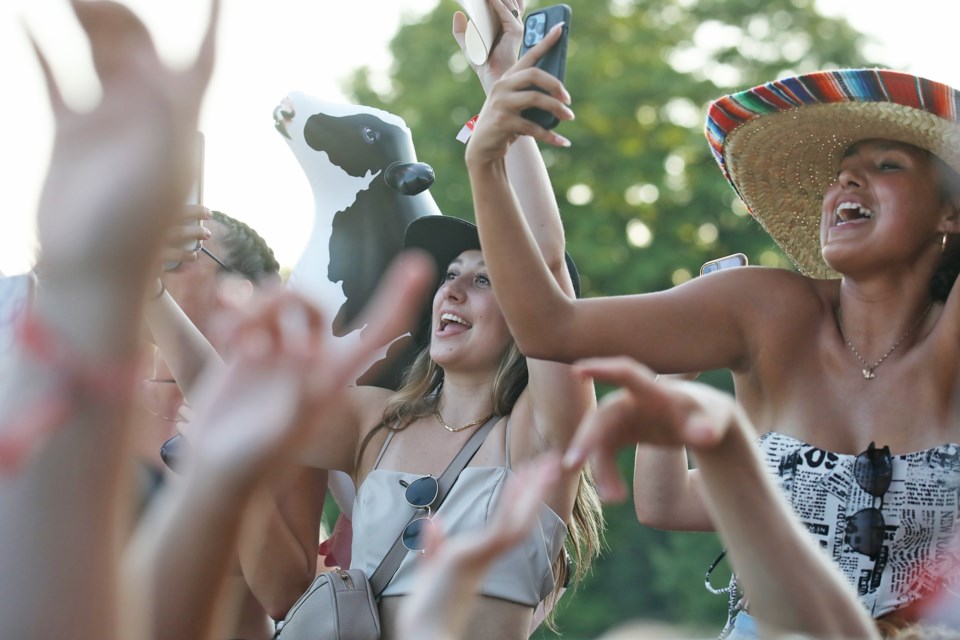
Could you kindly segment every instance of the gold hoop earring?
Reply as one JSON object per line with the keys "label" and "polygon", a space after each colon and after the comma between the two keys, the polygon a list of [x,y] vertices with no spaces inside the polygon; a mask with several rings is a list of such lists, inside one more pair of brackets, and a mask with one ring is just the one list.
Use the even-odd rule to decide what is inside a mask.
{"label": "gold hoop earring", "polygon": [[947,245],[948,235],[946,232],[943,232],[942,237],[941,243],[940,244],[941,254],[944,254]]}

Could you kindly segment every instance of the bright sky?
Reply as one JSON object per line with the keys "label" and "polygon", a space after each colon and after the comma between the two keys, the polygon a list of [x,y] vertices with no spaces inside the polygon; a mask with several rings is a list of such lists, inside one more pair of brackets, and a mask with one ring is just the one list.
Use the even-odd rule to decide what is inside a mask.
{"label": "bright sky", "polygon": [[[224,0],[217,68],[200,123],[206,137],[205,203],[247,222],[265,236],[283,265],[293,266],[310,230],[314,200],[298,163],[272,126],[272,109],[289,91],[298,90],[331,101],[345,101],[338,85],[352,69],[365,63],[383,71],[390,63],[385,46],[405,16],[415,16],[431,9],[438,0],[355,0],[346,3],[329,0]],[[71,96],[81,102],[92,77],[88,56],[65,0],[8,0],[0,4],[0,56],[5,99],[0,102],[0,166],[4,172],[2,188],[5,203],[0,216],[0,271],[9,274],[25,271],[32,264],[34,213],[52,138],[52,124],[42,79],[18,20],[22,17],[35,31]],[[877,43],[871,55],[891,66],[960,87],[960,64],[946,52],[953,41],[960,5],[948,0],[911,0],[907,11],[903,3],[890,0],[816,0],[821,10],[831,15],[846,15],[855,28],[872,35]],[[205,23],[206,2],[194,0],[125,0],[148,23],[162,52],[175,62],[189,60]]]}

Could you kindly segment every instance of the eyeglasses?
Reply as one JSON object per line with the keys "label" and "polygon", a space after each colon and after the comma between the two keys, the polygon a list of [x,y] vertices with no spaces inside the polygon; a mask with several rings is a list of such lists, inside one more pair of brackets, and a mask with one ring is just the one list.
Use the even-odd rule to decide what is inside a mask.
{"label": "eyeglasses", "polygon": [[[235,271],[205,247],[206,246],[201,245],[198,250],[199,252],[208,256],[224,270],[230,272]],[[170,262],[164,263],[163,268],[164,271],[172,271],[178,268],[182,265],[182,261],[176,261],[174,262]]]}
{"label": "eyeglasses", "polygon": [[892,458],[888,445],[879,450],[872,441],[866,450],[855,458],[853,470],[854,476],[859,486],[870,495],[881,500],[879,507],[872,506],[861,510],[847,517],[844,538],[844,542],[853,550],[876,560],[882,548],[885,531],[885,520],[882,512],[883,498],[890,486],[892,479]]}
{"label": "eyeglasses", "polygon": [[400,480],[400,484],[405,487],[405,498],[408,504],[418,509],[426,509],[426,514],[409,522],[402,533],[402,543],[410,551],[423,551],[425,547],[423,533],[424,527],[431,516],[431,508],[439,495],[439,484],[437,479],[428,475],[408,484],[404,480]]}

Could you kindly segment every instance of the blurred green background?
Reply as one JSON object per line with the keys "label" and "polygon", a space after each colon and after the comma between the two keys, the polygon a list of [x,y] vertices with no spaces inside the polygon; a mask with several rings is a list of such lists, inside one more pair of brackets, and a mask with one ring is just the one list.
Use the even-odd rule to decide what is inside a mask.
{"label": "blurred green background", "polygon": [[[572,9],[566,78],[577,120],[561,124],[560,131],[574,143],[570,150],[543,149],[561,210],[570,252],[578,263],[585,296],[613,295],[661,290],[695,276],[704,261],[736,252],[746,253],[751,264],[792,267],[751,218],[717,168],[702,133],[706,103],[715,97],[783,76],[826,68],[873,66],[862,54],[865,39],[844,21],[819,15],[812,0],[567,0]],[[715,636],[724,625],[727,601],[704,590],[703,573],[722,547],[714,534],[665,532],[638,525],[631,504],[607,505],[606,550],[577,592],[563,597],[558,618],[561,636],[568,639],[595,638],[614,625],[638,618],[682,624],[701,637]],[[433,12],[400,27],[390,46],[394,61],[387,79],[362,68],[351,79],[346,92],[358,103],[382,108],[403,117],[413,132],[419,159],[432,165],[438,178],[431,191],[442,212],[473,220],[469,183],[463,162],[464,146],[454,138],[466,120],[478,112],[485,96],[450,34],[451,17],[457,6],[453,0],[442,0]],[[732,392],[730,377],[724,372],[707,372],[701,379]],[[628,479],[632,476],[632,452],[625,452],[620,462]],[[713,580],[723,585],[730,573],[724,564]],[[555,633],[540,629],[534,638],[556,638]],[[527,4],[527,12],[551,3]]]}

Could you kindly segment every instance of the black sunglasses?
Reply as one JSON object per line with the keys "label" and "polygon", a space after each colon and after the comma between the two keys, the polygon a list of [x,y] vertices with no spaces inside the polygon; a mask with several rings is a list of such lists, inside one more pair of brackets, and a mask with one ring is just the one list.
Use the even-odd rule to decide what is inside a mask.
{"label": "black sunglasses", "polygon": [[885,520],[882,512],[883,498],[890,486],[892,479],[892,458],[888,445],[879,450],[872,441],[866,450],[856,457],[853,470],[856,481],[863,490],[875,498],[881,499],[879,507],[872,506],[861,510],[847,517],[844,538],[844,542],[853,550],[875,560],[879,557],[885,535]]}
{"label": "black sunglasses", "polygon": [[400,484],[405,487],[405,498],[408,504],[418,509],[426,509],[426,514],[409,522],[402,533],[402,544],[410,551],[423,551],[425,547],[423,532],[425,526],[431,515],[431,508],[439,495],[439,486],[437,478],[428,475],[420,478],[409,484],[400,479]]}
{"label": "black sunglasses", "polygon": [[[226,264],[219,258],[207,249],[205,246],[201,245],[198,250],[199,252],[208,256],[224,270],[228,272],[233,272],[234,270]],[[172,271],[181,266],[182,261],[178,261],[174,262],[168,262],[163,265],[163,269],[166,271]]]}

